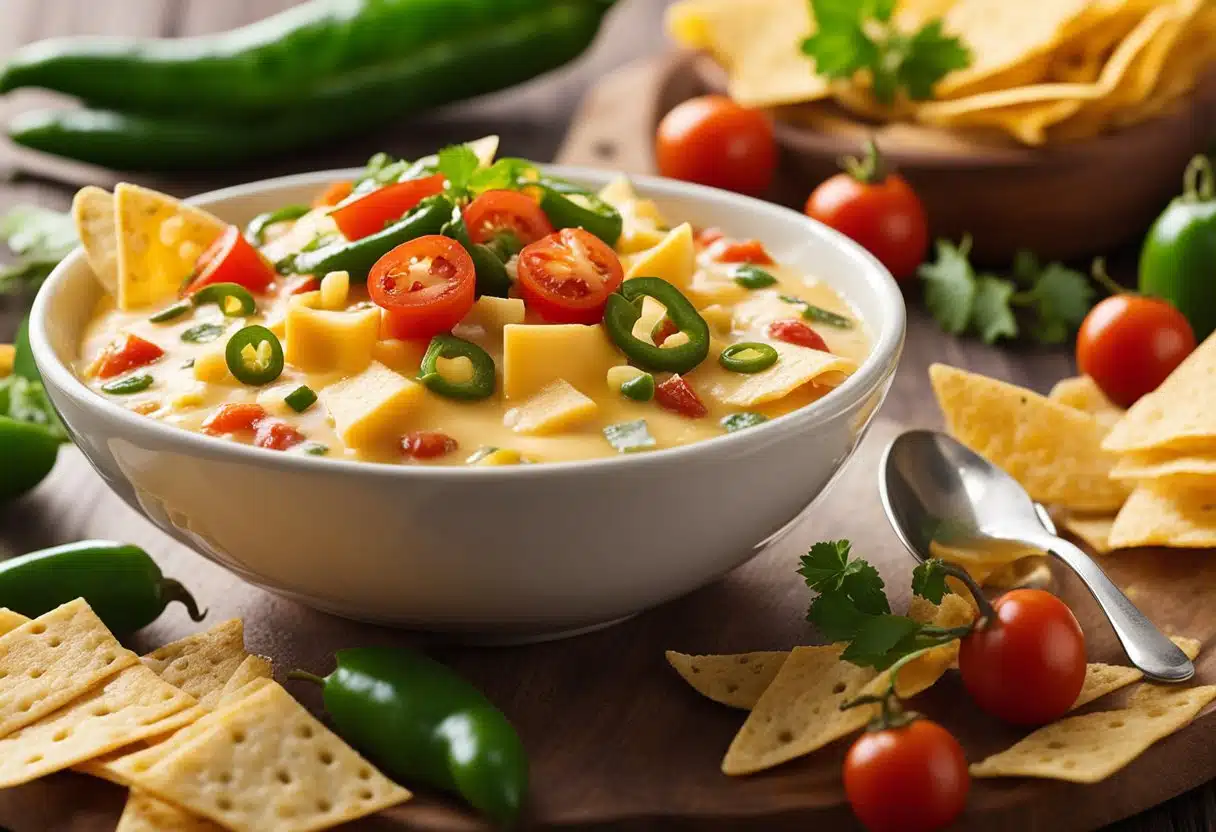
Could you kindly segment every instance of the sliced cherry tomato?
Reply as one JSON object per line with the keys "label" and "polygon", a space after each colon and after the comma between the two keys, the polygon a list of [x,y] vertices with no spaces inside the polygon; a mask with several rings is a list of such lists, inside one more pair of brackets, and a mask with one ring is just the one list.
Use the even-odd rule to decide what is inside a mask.
{"label": "sliced cherry tomato", "polygon": [[774,261],[761,243],[757,240],[733,241],[726,240],[718,249],[715,259],[723,263],[745,263],[759,265],[772,265]]}
{"label": "sliced cherry tomato", "polygon": [[1121,407],[1128,408],[1140,398],[1156,389],[1195,348],[1196,338],[1187,318],[1168,301],[1130,294],[1119,294],[1104,299],[1089,312],[1078,330],[1076,350],[1077,364],[1082,373],[1091,376],[1110,400]]}
{"label": "sliced cherry tomato", "polygon": [[313,207],[335,206],[351,195],[353,188],[353,182],[346,180],[341,180],[331,183],[313,202]]}
{"label": "sliced cherry tomato", "polygon": [[202,425],[203,430],[209,433],[219,435],[254,430],[260,421],[266,417],[266,410],[261,406],[254,403],[234,403],[223,405],[204,421]]}
{"label": "sliced cherry tomato", "polygon": [[464,220],[472,243],[490,243],[505,235],[514,237],[512,251],[528,245],[554,232],[552,224],[542,210],[536,199],[518,191],[502,190],[492,190],[479,195],[464,211]]}
{"label": "sliced cherry tomato", "polygon": [[198,259],[195,266],[195,277],[184,290],[184,294],[190,294],[208,285],[216,283],[236,283],[253,292],[264,292],[277,277],[274,267],[243,235],[235,225],[229,225],[225,231]]}
{"label": "sliced cherry tomato", "polygon": [[402,440],[402,448],[407,455],[417,459],[430,459],[439,457],[455,451],[458,447],[457,441],[441,432],[424,430],[407,433]]}
{"label": "sliced cherry tomato", "polygon": [[134,368],[144,366],[160,358],[165,353],[158,345],[132,334],[126,334],[107,346],[97,361],[95,367],[96,376],[103,379],[111,378]]}
{"label": "sliced cherry tomato", "polygon": [[905,725],[866,732],[856,740],[846,755],[843,776],[846,794],[856,816],[870,832],[929,832],[948,826],[964,809],[970,785],[967,761],[959,743],[949,732],[934,722],[918,718]]}
{"label": "sliced cherry tomato", "polygon": [[654,400],[662,407],[690,418],[700,418],[708,415],[708,410],[691,386],[680,376],[680,375],[675,374],[657,386],[655,390]]}
{"label": "sliced cherry tomato", "polygon": [[801,321],[791,320],[779,320],[771,323],[768,328],[768,334],[770,338],[801,346],[826,352],[830,352],[824,339],[813,329]]}
{"label": "sliced cherry tomato", "polygon": [[686,100],[671,110],[659,123],[656,140],[656,154],[659,171],[665,176],[753,195],[762,194],[771,183],[777,165],[777,151],[769,118],[761,111],[744,108],[723,95],[707,95]]}
{"label": "sliced cherry tomato", "polygon": [[551,234],[525,247],[519,254],[517,271],[519,291],[528,306],[548,322],[591,324],[601,321],[608,296],[618,288],[623,280],[623,268],[615,252],[597,237],[580,228],[566,228]]}
{"label": "sliced cherry tomato", "polygon": [[875,145],[870,142],[865,160],[848,160],[848,171],[837,174],[821,183],[811,194],[805,206],[806,214],[853,239],[872,254],[900,281],[913,277],[926,255],[929,243],[927,216],[919,197],[902,177],[884,170]]}
{"label": "sliced cherry tomato", "polygon": [[1086,676],[1085,636],[1071,610],[1060,600],[1046,591],[1034,589],[1018,589],[1007,592],[995,602],[996,619],[962,639],[960,644],[959,665],[963,682],[970,695],[982,709],[999,718],[1018,725],[1042,725],[1053,721],[1067,712],[1076,700]]}
{"label": "sliced cherry tomato", "polygon": [[698,231],[695,238],[696,245],[701,248],[706,248],[724,238],[725,234],[720,228],[714,227],[708,227]]}
{"label": "sliced cherry tomato", "polygon": [[305,440],[305,436],[286,422],[276,419],[263,419],[257,422],[254,443],[257,447],[281,451],[286,450]]}
{"label": "sliced cherry tomato", "polygon": [[403,244],[381,257],[371,269],[367,283],[371,300],[385,310],[385,327],[389,338],[408,339],[426,338],[450,331],[473,307],[476,281],[474,262],[460,243],[450,238],[438,235],[427,235]]}
{"label": "sliced cherry tomato", "polygon": [[429,177],[386,185],[341,206],[332,211],[330,215],[347,240],[356,240],[379,232],[388,224],[402,217],[423,199],[443,191],[446,180],[442,174],[436,174]]}

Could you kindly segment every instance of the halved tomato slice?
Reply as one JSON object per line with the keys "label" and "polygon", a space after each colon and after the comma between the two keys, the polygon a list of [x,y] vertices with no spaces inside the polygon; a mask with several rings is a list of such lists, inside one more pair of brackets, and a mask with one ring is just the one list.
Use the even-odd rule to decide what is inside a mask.
{"label": "halved tomato slice", "polygon": [[184,290],[184,294],[190,294],[208,285],[216,283],[236,283],[254,292],[264,292],[277,276],[273,266],[243,235],[238,227],[230,224],[225,231],[197,260],[193,279]]}
{"label": "halved tomato slice", "polygon": [[476,279],[474,263],[463,247],[455,240],[439,235],[427,235],[403,244],[383,256],[371,269],[367,283],[371,300],[385,310],[385,326],[388,337],[403,339],[419,339],[450,331],[470,310],[474,302]]}
{"label": "halved tomato slice", "polygon": [[601,320],[607,299],[623,282],[623,268],[615,252],[597,237],[580,228],[567,228],[551,234],[527,246],[520,252],[517,271],[519,291],[528,306],[548,322],[591,324]]}
{"label": "halved tomato slice", "polygon": [[346,238],[350,240],[356,240],[379,232],[388,224],[402,217],[423,199],[443,191],[446,181],[444,175],[436,174],[429,177],[386,185],[341,206],[332,211],[330,215]]}
{"label": "halved tomato slice", "polygon": [[479,195],[465,210],[463,216],[471,242],[485,244],[507,237],[510,251],[514,252],[552,233],[554,228],[535,198],[517,191],[503,190],[492,190]]}

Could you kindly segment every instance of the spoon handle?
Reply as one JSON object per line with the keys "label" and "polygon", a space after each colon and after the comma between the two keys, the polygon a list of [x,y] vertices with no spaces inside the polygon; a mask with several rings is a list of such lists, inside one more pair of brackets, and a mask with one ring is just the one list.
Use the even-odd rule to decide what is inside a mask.
{"label": "spoon handle", "polygon": [[1194,666],[1178,646],[1173,643],[1149,620],[1085,552],[1067,541],[1052,535],[1043,535],[1031,543],[1056,555],[1081,579],[1107,617],[1131,663],[1151,679],[1164,682],[1182,682],[1194,676]]}

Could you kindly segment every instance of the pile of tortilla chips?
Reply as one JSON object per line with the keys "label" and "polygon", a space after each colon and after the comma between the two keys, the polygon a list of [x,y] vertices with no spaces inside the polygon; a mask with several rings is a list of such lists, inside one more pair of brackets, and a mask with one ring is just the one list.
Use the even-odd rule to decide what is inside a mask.
{"label": "pile of tortilla chips", "polygon": [[813,62],[798,49],[814,26],[808,0],[682,0],[669,9],[668,32],[681,45],[706,51],[728,71],[730,95],[746,107],[784,107],[788,117],[825,127],[845,113],[873,121],[910,120],[941,128],[1003,134],[1029,145],[1083,139],[1171,112],[1193,91],[1207,68],[1216,60],[1216,7],[1200,0],[899,0],[896,20],[908,31],[941,17],[946,32],[960,37],[972,51],[972,65],[947,75],[938,83],[933,101],[900,100],[888,108],[871,97],[864,74],[847,81],[831,82],[815,74]]}
{"label": "pile of tortilla chips", "polygon": [[33,620],[0,608],[0,788],[14,787],[68,768],[109,780],[131,790],[117,832],[311,830],[327,829],[408,800],[410,793],[385,777],[313,717],[272,679],[269,661],[245,652],[242,622],[234,620],[156,650],[142,659],[123,648],[81,598]]}

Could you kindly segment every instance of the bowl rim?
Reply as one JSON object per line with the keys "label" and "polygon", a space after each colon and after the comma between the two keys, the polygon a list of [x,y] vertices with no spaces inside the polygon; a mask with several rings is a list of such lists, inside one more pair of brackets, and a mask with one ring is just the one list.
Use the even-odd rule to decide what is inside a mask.
{"label": "bowl rim", "polygon": [[[426,478],[444,481],[457,478],[540,478],[586,472],[629,472],[672,463],[697,455],[742,448],[749,443],[767,444],[791,433],[809,430],[842,414],[870,393],[897,368],[906,332],[906,313],[902,293],[888,270],[870,253],[843,234],[787,208],[760,199],[662,177],[555,164],[541,164],[543,170],[569,179],[602,185],[619,176],[627,176],[643,195],[650,193],[726,204],[734,210],[792,214],[804,224],[809,234],[823,237],[853,261],[858,273],[877,295],[880,319],[892,322],[885,331],[874,331],[872,348],[857,370],[842,385],[815,402],[751,428],[682,445],[644,453],[501,467],[404,465],[273,452],[192,431],[141,416],[101,396],[86,386],[52,350],[45,319],[49,312],[53,290],[72,271],[85,265],[84,248],[78,247],[57,265],[36,295],[30,314],[29,334],[34,360],[49,389],[69,398],[84,411],[97,411],[105,419],[117,421],[132,432],[145,432],[169,445],[181,445],[189,455],[259,465],[273,469],[387,478]],[[201,193],[183,201],[200,207],[280,188],[320,185],[361,174],[362,167],[307,172],[258,180]]]}

